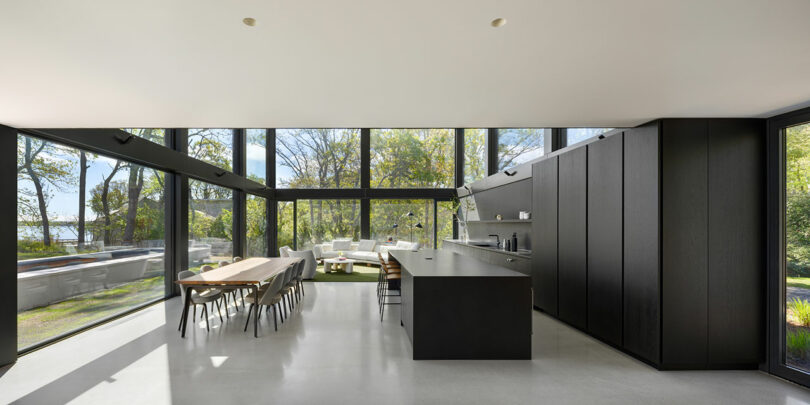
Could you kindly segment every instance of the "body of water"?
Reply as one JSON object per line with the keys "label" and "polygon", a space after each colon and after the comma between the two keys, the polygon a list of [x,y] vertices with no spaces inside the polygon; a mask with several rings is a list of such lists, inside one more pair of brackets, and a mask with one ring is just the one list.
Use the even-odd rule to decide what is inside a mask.
{"label": "body of water", "polygon": [[[50,231],[51,237],[58,240],[76,240],[78,237],[77,225],[59,225],[55,226],[51,226]],[[17,227],[17,235],[18,239],[28,238],[29,239],[42,239],[43,232],[41,226],[29,226],[21,225]],[[86,230],[85,235],[85,240],[89,241],[92,240],[92,233]]]}

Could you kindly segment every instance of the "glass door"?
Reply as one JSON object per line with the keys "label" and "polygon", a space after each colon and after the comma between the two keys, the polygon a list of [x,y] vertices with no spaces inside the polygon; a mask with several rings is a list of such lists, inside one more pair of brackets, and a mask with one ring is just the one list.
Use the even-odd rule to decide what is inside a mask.
{"label": "glass door", "polygon": [[806,373],[810,372],[810,122],[786,127],[781,130],[784,141],[784,203],[783,208],[784,228],[784,263],[782,284],[784,288],[782,292],[783,334],[783,364],[788,367]]}

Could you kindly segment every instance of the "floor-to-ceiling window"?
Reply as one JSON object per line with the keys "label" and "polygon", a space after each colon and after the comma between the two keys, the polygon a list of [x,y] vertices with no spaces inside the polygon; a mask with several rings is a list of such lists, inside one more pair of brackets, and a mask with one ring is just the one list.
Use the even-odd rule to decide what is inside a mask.
{"label": "floor-to-ceiling window", "polygon": [[455,135],[454,129],[370,129],[370,176],[372,188],[450,188],[454,187]]}
{"label": "floor-to-ceiling window", "polygon": [[371,209],[370,218],[371,237],[379,242],[403,240],[419,243],[421,247],[430,248],[434,247],[433,235],[434,209],[434,201],[427,199],[422,200],[372,200],[370,204]]}
{"label": "floor-to-ceiling window", "polygon": [[295,203],[292,201],[277,201],[277,243],[278,247],[282,247],[286,246],[290,248],[295,248],[294,229],[295,216],[294,209]]}
{"label": "floor-to-ceiling window", "polygon": [[229,171],[233,171],[233,149],[234,133],[232,129],[196,128],[188,129],[188,155],[196,159],[204,161],[213,165]]}
{"label": "floor-to-ceiling window", "polygon": [[276,129],[276,183],[279,188],[343,189],[360,187],[360,129]]}
{"label": "floor-to-ceiling window", "polygon": [[360,235],[360,200],[354,200],[332,199],[328,200],[320,199],[312,199],[308,200],[296,200],[296,224],[297,250],[311,249],[313,245],[332,241],[336,239],[347,239],[358,240]]}
{"label": "floor-to-ceiling window", "polygon": [[[151,301],[164,297],[164,252],[165,176],[163,172],[124,161],[20,134],[17,149],[17,235],[18,349],[26,348]],[[163,130],[140,129],[128,131],[157,142],[162,142]]]}
{"label": "floor-to-ceiling window", "polygon": [[233,257],[233,215],[234,207],[233,190],[197,180],[191,179],[189,183],[189,197],[188,202],[189,222],[188,260],[190,269],[194,269],[206,264],[216,264],[221,261],[230,261]]}
{"label": "floor-to-ceiling window", "polygon": [[784,330],[785,343],[784,360],[786,365],[806,372],[810,372],[810,123],[784,127],[785,157],[784,179],[785,189],[784,225],[785,237],[785,289],[784,294],[785,310]]}
{"label": "floor-to-ceiling window", "polygon": [[464,183],[467,184],[487,177],[487,139],[488,129],[464,129]]}
{"label": "floor-to-ceiling window", "polygon": [[246,253],[248,257],[264,257],[268,255],[267,236],[267,201],[265,198],[248,194],[246,204]]}
{"label": "floor-to-ceiling window", "polygon": [[519,164],[524,163],[542,156],[544,152],[544,142],[547,129],[537,128],[511,128],[511,129],[498,129],[498,171],[508,169]]}
{"label": "floor-to-ceiling window", "polygon": [[569,146],[586,140],[592,138],[601,134],[609,131],[614,128],[566,128],[565,131],[566,142],[565,144]]}
{"label": "floor-to-ceiling window", "polygon": [[263,129],[246,129],[246,176],[252,180],[262,184],[266,184],[267,170],[266,164],[267,158],[267,152],[266,148],[267,140],[267,130]]}

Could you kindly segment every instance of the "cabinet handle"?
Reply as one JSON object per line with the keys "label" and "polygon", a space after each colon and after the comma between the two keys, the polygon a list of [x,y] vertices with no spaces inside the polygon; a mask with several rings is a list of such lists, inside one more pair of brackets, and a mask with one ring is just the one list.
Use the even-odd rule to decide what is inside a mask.
{"label": "cabinet handle", "polygon": [[515,259],[511,258],[507,258],[506,261],[509,262],[510,262],[510,263],[515,261]]}

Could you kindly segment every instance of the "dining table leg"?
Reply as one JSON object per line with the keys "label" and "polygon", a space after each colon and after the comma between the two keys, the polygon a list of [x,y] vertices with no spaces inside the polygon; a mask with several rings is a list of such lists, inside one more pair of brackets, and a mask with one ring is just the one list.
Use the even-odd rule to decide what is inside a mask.
{"label": "dining table leg", "polygon": [[256,305],[257,310],[255,311],[254,312],[254,337],[257,338],[258,336],[258,315],[260,310],[259,301],[259,290],[257,286],[253,285],[250,287],[254,294],[254,302]]}
{"label": "dining table leg", "polygon": [[189,306],[191,302],[191,286],[181,286],[181,288],[185,288],[185,299],[183,312],[182,317],[182,325],[181,338],[184,338],[185,336],[188,318]]}

